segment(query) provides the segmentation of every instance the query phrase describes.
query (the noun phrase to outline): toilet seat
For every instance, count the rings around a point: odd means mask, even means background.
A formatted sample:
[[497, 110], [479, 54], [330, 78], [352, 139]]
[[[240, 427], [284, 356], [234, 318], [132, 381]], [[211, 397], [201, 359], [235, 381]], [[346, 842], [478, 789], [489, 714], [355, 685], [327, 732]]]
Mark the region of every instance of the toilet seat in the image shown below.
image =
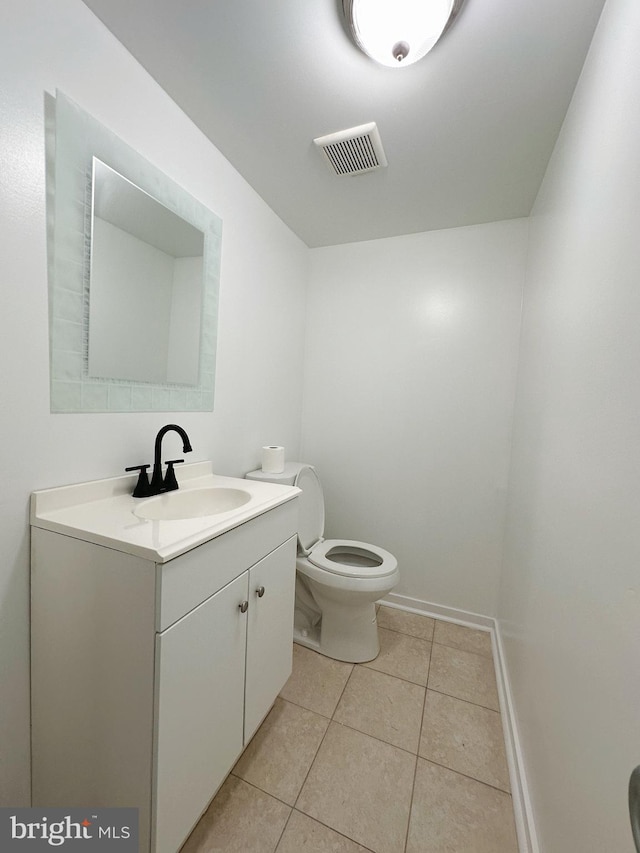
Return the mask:
[[313, 466], [301, 465], [295, 479], [295, 485], [302, 489], [303, 497], [300, 504], [298, 533], [299, 555], [305, 557], [311, 565], [337, 579], [336, 576], [347, 579], [372, 579], [389, 577], [397, 570], [397, 560], [391, 553], [375, 545], [355, 540], [333, 539], [323, 539], [325, 517], [324, 510], [324, 499], [320, 482]]
[[324, 501], [321, 484], [313, 466], [298, 462], [286, 463], [284, 472], [278, 474], [256, 471], [247, 474], [247, 478], [298, 486], [301, 493], [297, 501], [299, 513], [297, 532], [296, 582], [294, 628], [294, 642], [337, 660], [353, 663], [364, 663], [375, 659], [380, 650], [376, 613], [376, 602], [388, 595], [398, 582], [399, 572], [396, 557], [382, 548], [362, 541], [339, 539], [324, 539]]
[[381, 578], [392, 574], [397, 569], [397, 559], [387, 551], [377, 546], [355, 540], [331, 539], [318, 541], [308, 553], [307, 558], [312, 564], [321, 569], [335, 575], [354, 578]]

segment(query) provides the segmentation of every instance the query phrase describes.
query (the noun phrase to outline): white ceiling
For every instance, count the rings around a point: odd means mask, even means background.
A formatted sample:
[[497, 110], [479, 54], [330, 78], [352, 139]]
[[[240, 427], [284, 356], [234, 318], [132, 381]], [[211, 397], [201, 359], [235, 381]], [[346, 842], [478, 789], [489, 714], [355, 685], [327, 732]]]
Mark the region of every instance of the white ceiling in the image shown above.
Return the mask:
[[[466, 0], [456, 23], [429, 55], [414, 65], [392, 70], [373, 63], [349, 41], [341, 16], [341, 0], [83, 0], [193, 120], [282, 219], [311, 247], [349, 242], [518, 217], [529, 214], [605, 0]], [[312, 142], [312, 138], [374, 120], [378, 124], [389, 168], [357, 176], [335, 177]]]

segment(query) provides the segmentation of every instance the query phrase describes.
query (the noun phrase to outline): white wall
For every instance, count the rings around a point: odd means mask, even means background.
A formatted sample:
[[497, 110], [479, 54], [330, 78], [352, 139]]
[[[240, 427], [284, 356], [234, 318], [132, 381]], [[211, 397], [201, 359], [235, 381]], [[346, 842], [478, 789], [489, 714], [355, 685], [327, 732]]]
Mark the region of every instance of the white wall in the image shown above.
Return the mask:
[[532, 216], [530, 260], [526, 289], [504, 575], [499, 613], [506, 646], [542, 851], [546, 853], [630, 853], [633, 849], [626, 800], [629, 773], [640, 761], [640, 49], [640, 4], [635, 0], [608, 0]]
[[316, 464], [324, 486], [327, 505], [327, 536], [359, 539], [381, 545], [396, 554], [402, 578], [396, 592], [439, 604], [487, 614], [495, 613], [500, 569], [506, 483], [527, 231], [525, 219], [312, 250], [307, 327], [303, 448], [304, 460]]
[[[3, 441], [0, 504], [0, 805], [26, 805], [29, 795], [28, 602], [29, 572], [28, 497], [33, 489], [119, 474], [125, 466], [150, 460], [155, 432], [165, 422], [176, 421], [188, 430], [194, 447], [193, 460], [211, 458], [220, 473], [240, 474], [259, 464], [259, 446], [280, 442], [297, 454], [300, 428], [303, 334], [308, 251], [79, 0], [5, 0], [0, 6], [0, 232], [3, 236], [0, 257], [0, 365], [0, 435]], [[44, 148], [44, 97], [59, 88], [223, 219], [218, 365], [215, 413], [50, 415], [48, 395], [48, 339]], [[177, 437], [167, 436], [167, 455], [180, 449]]]

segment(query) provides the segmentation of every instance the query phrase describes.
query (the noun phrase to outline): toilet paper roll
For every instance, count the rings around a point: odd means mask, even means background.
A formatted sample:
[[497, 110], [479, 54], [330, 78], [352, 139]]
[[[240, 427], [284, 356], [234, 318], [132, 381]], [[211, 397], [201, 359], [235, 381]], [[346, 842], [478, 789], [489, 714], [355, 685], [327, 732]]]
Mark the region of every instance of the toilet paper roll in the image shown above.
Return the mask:
[[264, 446], [262, 449], [262, 471], [265, 473], [275, 474], [284, 472], [284, 447], [280, 446]]

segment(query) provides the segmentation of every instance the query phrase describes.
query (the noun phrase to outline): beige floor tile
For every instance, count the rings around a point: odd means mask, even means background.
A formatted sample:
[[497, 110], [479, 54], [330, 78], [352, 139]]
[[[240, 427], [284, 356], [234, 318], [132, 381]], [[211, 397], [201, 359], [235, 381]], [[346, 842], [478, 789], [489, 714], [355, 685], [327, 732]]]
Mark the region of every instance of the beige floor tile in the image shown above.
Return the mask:
[[282, 698], [327, 717], [331, 717], [353, 668], [353, 664], [336, 661], [298, 644], [293, 645], [293, 672], [280, 694]]
[[377, 853], [403, 853], [408, 820], [411, 794], [416, 759], [409, 753], [336, 723], [332, 722], [297, 801], [296, 808]]
[[229, 776], [183, 847], [180, 853], [274, 853], [290, 813], [291, 809], [276, 799], [233, 776]]
[[492, 660], [484, 656], [434, 643], [431, 656], [428, 688], [499, 711], [499, 705], [494, 668]]
[[295, 810], [292, 813], [282, 838], [275, 853], [368, 853], [367, 849], [362, 846], [318, 822]]
[[278, 698], [274, 706], [233, 769], [234, 774], [264, 791], [293, 806], [330, 721], [313, 712]]
[[379, 627], [393, 630], [423, 639], [431, 641], [433, 637], [435, 620], [429, 617], [416, 614], [389, 607], [381, 606], [377, 614], [377, 620]]
[[438, 620], [435, 626], [433, 641], [445, 645], [487, 656], [492, 658], [491, 632], [474, 629], [444, 621]]
[[510, 795], [437, 765], [418, 759], [411, 817], [406, 849], [406, 853], [517, 853], [518, 849]]
[[377, 658], [363, 666], [396, 676], [426, 687], [430, 659], [431, 643], [425, 640], [382, 628], [379, 628], [380, 652]]
[[336, 721], [416, 754], [418, 746], [425, 694], [425, 688], [420, 686], [365, 667], [356, 667], [350, 678], [334, 715]]
[[498, 712], [429, 690], [427, 692], [419, 751], [419, 756], [506, 791], [510, 790], [501, 717]]

